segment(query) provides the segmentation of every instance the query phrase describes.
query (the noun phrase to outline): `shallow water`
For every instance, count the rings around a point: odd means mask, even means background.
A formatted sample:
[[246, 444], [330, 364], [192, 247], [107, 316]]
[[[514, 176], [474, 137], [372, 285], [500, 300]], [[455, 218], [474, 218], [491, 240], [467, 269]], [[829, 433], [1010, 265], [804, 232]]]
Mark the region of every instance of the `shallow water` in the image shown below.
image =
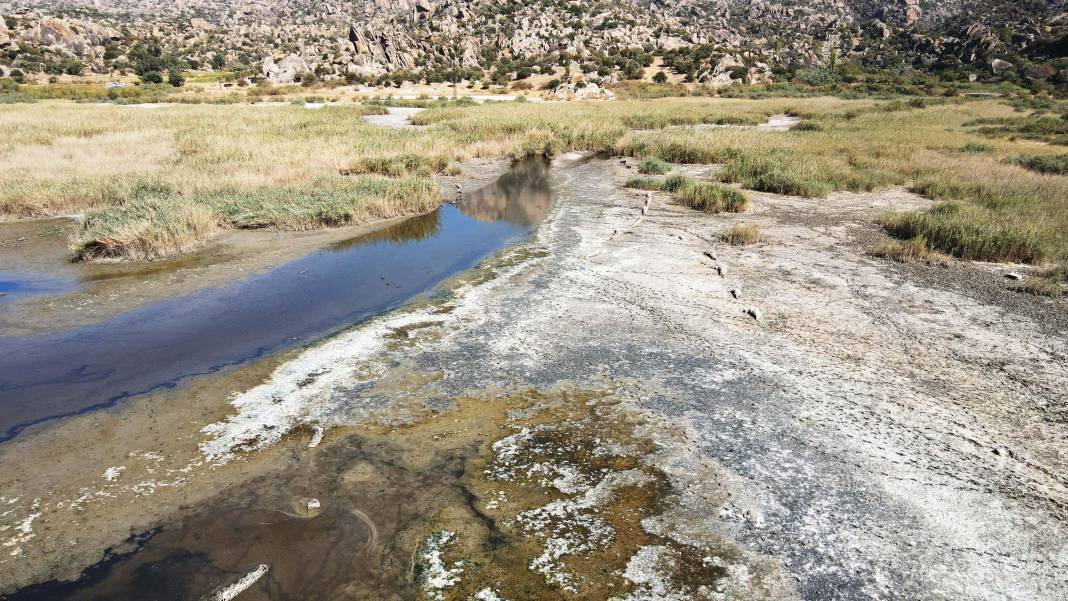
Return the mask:
[[285, 348], [309, 342], [430, 293], [442, 280], [472, 267], [491, 254], [526, 237], [552, 206], [547, 163], [540, 161], [520, 162], [491, 186], [465, 194], [455, 205], [444, 205], [436, 212], [331, 246], [247, 280], [146, 306], [106, 321], [59, 334], [0, 338], [0, 441], [9, 440], [31, 425], [108, 406], [130, 396], [177, 385], [185, 377], [214, 372]]
[[61, 277], [42, 277], [31, 273], [0, 271], [0, 303], [8, 302], [16, 299], [25, 297], [60, 293], [75, 289], [77, 285], [76, 279], [72, 277], [67, 278]]

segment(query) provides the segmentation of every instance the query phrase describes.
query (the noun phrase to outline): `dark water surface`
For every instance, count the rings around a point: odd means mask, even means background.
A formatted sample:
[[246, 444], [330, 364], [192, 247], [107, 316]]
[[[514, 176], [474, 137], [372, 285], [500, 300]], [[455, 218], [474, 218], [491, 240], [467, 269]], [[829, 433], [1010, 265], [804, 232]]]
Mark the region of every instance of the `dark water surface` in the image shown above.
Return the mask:
[[465, 195], [459, 202], [383, 230], [338, 243], [266, 273], [231, 285], [155, 303], [106, 321], [59, 334], [0, 338], [0, 442], [9, 440], [31, 425], [112, 405], [131, 396], [174, 385], [186, 377], [209, 373], [291, 346], [309, 342], [340, 329], [399, 306], [430, 291], [447, 278], [472, 267], [491, 254], [526, 237], [552, 206], [547, 162], [522, 161], [492, 185]]

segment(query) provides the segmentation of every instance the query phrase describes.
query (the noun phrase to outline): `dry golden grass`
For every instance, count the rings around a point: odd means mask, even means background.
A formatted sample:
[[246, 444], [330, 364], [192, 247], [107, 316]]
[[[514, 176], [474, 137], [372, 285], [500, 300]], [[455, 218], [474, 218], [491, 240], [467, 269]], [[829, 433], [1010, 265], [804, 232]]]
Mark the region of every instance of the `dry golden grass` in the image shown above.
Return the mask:
[[[909, 240], [922, 236], [927, 249], [983, 260], [1059, 261], [1068, 256], [1068, 177], [1033, 172], [1011, 162], [1016, 158], [1057, 152], [1033, 142], [989, 139], [967, 123], [1013, 116], [1012, 109], [991, 101], [936, 104], [921, 109], [907, 104], [822, 98], [754, 100], [686, 98], [574, 103], [496, 103], [430, 109], [416, 116], [426, 130], [392, 130], [366, 125], [360, 117], [379, 108], [350, 105], [311, 110], [296, 106], [166, 106], [154, 109], [48, 102], [0, 107], [0, 216], [9, 218], [71, 213], [127, 206], [140, 199], [165, 197], [208, 207], [220, 227], [317, 227], [421, 210], [429, 204], [431, 175], [467, 158], [554, 154], [576, 150], [605, 151], [636, 157], [655, 156], [674, 163], [724, 163], [721, 179], [748, 189], [816, 197], [838, 190], [867, 191], [902, 184], [945, 204], [928, 213], [884, 216], [886, 229]], [[703, 125], [714, 123], [756, 123], [781, 112], [802, 116], [807, 127], [785, 132]], [[102, 232], [87, 231], [85, 243]], [[123, 215], [99, 222], [118, 224]]]
[[742, 246], [756, 244], [760, 239], [761, 231], [759, 225], [751, 223], [746, 224], [735, 224], [720, 234], [720, 239], [729, 244], [737, 246]]
[[110, 258], [155, 259], [191, 251], [220, 227], [269, 227], [291, 229], [350, 224], [428, 211], [437, 206], [440, 194], [429, 173], [390, 172], [393, 178], [374, 176], [349, 177], [339, 173], [355, 162], [403, 154], [432, 153], [450, 160], [460, 158], [456, 145], [438, 136], [374, 127], [361, 121], [367, 110], [357, 105], [310, 110], [297, 106], [169, 106], [154, 108], [53, 103], [0, 107], [0, 217], [19, 218], [90, 212], [73, 247], [76, 257], [87, 259]]

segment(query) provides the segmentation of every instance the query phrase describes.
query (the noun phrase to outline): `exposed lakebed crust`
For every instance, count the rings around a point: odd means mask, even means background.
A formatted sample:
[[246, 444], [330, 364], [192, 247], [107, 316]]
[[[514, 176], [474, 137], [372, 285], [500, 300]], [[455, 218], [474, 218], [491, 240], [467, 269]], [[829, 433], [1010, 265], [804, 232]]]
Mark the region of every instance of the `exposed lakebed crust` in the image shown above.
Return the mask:
[[[97, 322], [154, 302], [236, 282], [298, 258], [326, 246], [376, 232], [410, 218], [400, 217], [363, 225], [305, 231], [228, 230], [217, 235], [202, 249], [187, 256], [150, 262], [119, 262], [75, 263], [70, 261], [68, 243], [77, 226], [75, 220], [64, 218], [0, 222], [0, 265], [9, 270], [74, 281], [77, 289], [54, 295], [30, 297], [6, 303], [0, 310], [0, 336], [39, 335]], [[458, 185], [468, 190], [481, 188], [493, 182], [507, 170], [509, 161], [475, 159], [462, 164], [463, 174], [438, 178], [444, 200], [456, 198]]]
[[[759, 598], [1057, 599], [1068, 567], [1063, 394], [1068, 382], [1065, 339], [962, 288], [927, 285], [909, 270], [872, 257], [861, 242], [875, 230], [871, 217], [887, 205], [922, 207], [928, 201], [899, 190], [866, 194], [837, 194], [823, 202], [756, 194], [748, 216], [701, 216], [656, 195], [647, 216], [639, 219], [646, 195], [621, 190], [629, 171], [616, 162], [563, 158], [554, 171], [562, 202], [532, 241], [452, 283], [453, 295], [399, 312], [310, 348], [204, 381], [204, 395], [177, 390], [166, 404], [140, 400], [108, 412], [78, 417], [0, 446], [0, 474], [20, 474], [28, 498], [67, 486], [39, 508], [79, 492], [73, 482], [104, 477], [130, 450], [148, 448], [149, 428], [167, 462], [210, 459], [180, 488], [97, 500], [85, 515], [41, 512], [19, 559], [1, 565], [22, 584], [97, 561], [131, 532], [170, 524], [143, 546], [144, 560], [163, 559], [160, 548], [183, 548], [190, 532], [209, 532], [216, 557], [190, 571], [200, 592], [265, 562], [298, 592], [349, 578], [339, 595], [371, 590], [455, 600], [482, 593], [505, 599], [569, 596], [691, 598]], [[613, 531], [587, 554], [544, 555], [557, 525], [568, 519], [564, 533]], [[734, 247], [717, 242], [720, 231], [741, 220], [760, 223], [763, 240], [754, 246]], [[87, 457], [54, 480], [42, 477], [38, 456], [68, 461], [80, 450]], [[317, 498], [332, 529], [300, 515], [293, 503]], [[136, 482], [146, 473], [131, 461], [113, 482]], [[34, 510], [30, 498], [2, 524], [20, 524]], [[82, 530], [93, 541], [45, 553]], [[237, 553], [252, 540], [263, 540], [262, 554]], [[241, 598], [265, 599], [257, 584]], [[326, 431], [320, 446], [308, 450], [320, 427]], [[93, 419], [125, 430], [92, 429]], [[303, 575], [296, 566], [323, 566]], [[204, 527], [232, 523], [236, 531]]]

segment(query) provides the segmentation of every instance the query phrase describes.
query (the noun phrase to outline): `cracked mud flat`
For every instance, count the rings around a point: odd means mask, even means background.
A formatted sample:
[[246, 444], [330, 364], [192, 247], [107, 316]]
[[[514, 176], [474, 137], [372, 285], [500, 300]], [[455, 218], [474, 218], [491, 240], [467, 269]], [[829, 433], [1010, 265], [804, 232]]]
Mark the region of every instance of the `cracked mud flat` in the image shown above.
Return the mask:
[[[187, 599], [239, 582], [263, 563], [270, 569], [238, 598], [625, 599], [1063, 599], [1068, 562], [1065, 395], [1068, 385], [1063, 307], [1036, 300], [1020, 311], [1020, 300], [998, 303], [998, 273], [975, 276], [985, 293], [958, 284], [957, 267], [934, 274], [870, 258], [865, 247], [879, 209], [925, 206], [925, 200], [897, 190], [808, 200], [754, 194], [752, 215], [701, 216], [656, 195], [648, 216], [639, 217], [645, 196], [621, 189], [629, 172], [617, 162], [565, 157], [554, 165], [559, 207], [534, 240], [455, 282], [447, 299], [402, 310], [269, 365], [252, 366], [242, 381], [206, 384], [182, 420], [157, 405], [157, 423], [181, 425], [154, 440], [168, 469], [189, 468], [187, 482], [140, 496], [118, 490], [71, 519], [50, 489], [8, 450], [0, 456], [4, 474], [19, 470], [24, 480], [1, 491], [0, 543], [19, 552], [1, 560], [0, 590], [72, 574], [113, 545], [110, 569], [72, 594], [92, 598], [127, 598], [154, 573], [188, 584]], [[148, 458], [118, 456], [93, 471], [97, 488], [139, 481]], [[716, 233], [738, 220], [759, 222], [765, 239], [754, 247], [731, 247], [717, 241]], [[112, 420], [137, 435], [145, 404], [88, 419]], [[56, 551], [74, 531], [109, 531], [72, 550]], [[113, 454], [146, 446], [133, 441], [110, 443]], [[50, 585], [11, 598], [46, 598]], [[48, 444], [48, 431], [14, 445]], [[90, 457], [102, 444], [85, 434]], [[323, 504], [308, 516], [310, 496]], [[222, 407], [225, 391], [242, 391]]]

